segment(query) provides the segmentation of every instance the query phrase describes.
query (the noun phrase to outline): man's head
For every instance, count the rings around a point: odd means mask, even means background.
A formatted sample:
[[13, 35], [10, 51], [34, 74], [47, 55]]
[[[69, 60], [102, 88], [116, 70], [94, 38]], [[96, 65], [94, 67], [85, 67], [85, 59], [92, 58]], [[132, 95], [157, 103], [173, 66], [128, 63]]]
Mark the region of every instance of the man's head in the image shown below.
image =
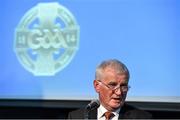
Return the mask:
[[97, 66], [94, 83], [94, 87], [96, 91], [99, 95], [99, 98], [100, 102], [107, 110], [112, 111], [116, 110], [117, 109], [123, 105], [125, 100], [128, 89], [129, 89], [128, 85], [129, 75], [130, 77], [129, 72], [126, 66], [121, 62], [115, 59], [111, 60], [103, 61], [98, 67]]

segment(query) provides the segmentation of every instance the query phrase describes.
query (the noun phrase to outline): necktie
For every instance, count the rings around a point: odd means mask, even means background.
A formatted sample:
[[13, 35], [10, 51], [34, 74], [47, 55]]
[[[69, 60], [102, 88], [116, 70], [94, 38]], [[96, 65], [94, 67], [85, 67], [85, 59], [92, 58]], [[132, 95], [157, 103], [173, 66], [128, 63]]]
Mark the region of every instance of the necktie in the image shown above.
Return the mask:
[[106, 113], [105, 111], [105, 115], [104, 113], [106, 120], [110, 120], [110, 118], [111, 118], [115, 115], [111, 112], [107, 111]]

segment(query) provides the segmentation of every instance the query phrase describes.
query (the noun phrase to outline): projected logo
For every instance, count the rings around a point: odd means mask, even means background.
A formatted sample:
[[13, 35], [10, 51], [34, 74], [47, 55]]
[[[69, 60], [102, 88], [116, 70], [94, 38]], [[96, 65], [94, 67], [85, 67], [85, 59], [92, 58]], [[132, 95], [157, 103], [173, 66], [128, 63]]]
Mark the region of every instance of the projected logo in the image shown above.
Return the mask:
[[14, 48], [18, 59], [25, 69], [32, 73], [36, 76], [52, 76], [54, 75], [66, 67], [70, 63], [74, 56], [78, 48], [79, 38], [79, 27], [74, 17], [70, 11], [61, 5], [57, 3], [40, 3], [28, 11], [22, 18], [20, 22], [15, 31], [15, 43]]

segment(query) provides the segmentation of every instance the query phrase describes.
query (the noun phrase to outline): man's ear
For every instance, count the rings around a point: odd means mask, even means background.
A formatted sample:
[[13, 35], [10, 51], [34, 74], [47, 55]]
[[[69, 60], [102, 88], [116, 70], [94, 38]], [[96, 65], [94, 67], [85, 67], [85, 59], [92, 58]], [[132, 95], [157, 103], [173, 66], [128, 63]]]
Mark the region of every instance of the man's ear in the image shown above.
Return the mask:
[[94, 80], [93, 85], [94, 83], [94, 87], [97, 93], [99, 93], [100, 89], [100, 83], [96, 80]]

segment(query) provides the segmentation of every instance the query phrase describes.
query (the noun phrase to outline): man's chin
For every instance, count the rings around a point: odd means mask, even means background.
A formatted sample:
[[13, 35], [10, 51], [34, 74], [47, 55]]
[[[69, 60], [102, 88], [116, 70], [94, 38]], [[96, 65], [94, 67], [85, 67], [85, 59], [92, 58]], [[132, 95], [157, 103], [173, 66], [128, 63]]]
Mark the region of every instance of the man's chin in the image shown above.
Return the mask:
[[119, 100], [113, 100], [112, 103], [112, 107], [114, 108], [118, 108], [123, 106], [124, 102], [123, 102]]

